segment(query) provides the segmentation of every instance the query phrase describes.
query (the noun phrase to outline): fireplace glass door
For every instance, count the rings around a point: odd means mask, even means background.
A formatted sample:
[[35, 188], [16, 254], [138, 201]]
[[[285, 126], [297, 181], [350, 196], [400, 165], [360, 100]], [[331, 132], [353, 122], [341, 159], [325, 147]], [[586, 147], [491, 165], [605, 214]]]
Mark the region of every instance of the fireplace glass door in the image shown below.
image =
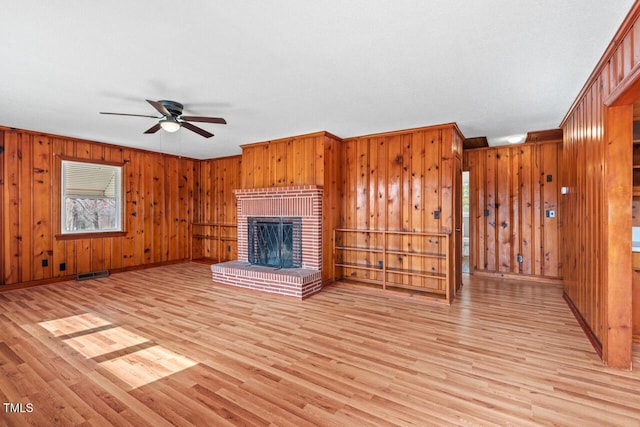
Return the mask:
[[276, 217], [248, 218], [248, 254], [249, 262], [253, 264], [278, 268], [292, 268], [301, 267], [301, 220], [298, 218]]

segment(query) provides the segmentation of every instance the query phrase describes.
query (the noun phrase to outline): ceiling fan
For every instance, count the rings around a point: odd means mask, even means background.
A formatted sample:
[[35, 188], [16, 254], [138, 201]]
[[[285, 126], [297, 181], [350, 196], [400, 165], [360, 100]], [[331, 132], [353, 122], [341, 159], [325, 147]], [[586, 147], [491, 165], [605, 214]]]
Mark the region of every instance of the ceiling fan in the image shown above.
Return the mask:
[[183, 109], [183, 105], [179, 102], [168, 100], [161, 100], [157, 101], [147, 100], [162, 116], [145, 115], [121, 113], [104, 112], [100, 112], [100, 114], [129, 116], [155, 118], [161, 120], [143, 133], [147, 134], [151, 134], [156, 132], [162, 128], [164, 130], [168, 132], [175, 132], [184, 127], [206, 138], [214, 136], [213, 134], [205, 130], [190, 123], [190, 121], [222, 124], [226, 124], [226, 120], [222, 118], [198, 116], [186, 116], [182, 115]]

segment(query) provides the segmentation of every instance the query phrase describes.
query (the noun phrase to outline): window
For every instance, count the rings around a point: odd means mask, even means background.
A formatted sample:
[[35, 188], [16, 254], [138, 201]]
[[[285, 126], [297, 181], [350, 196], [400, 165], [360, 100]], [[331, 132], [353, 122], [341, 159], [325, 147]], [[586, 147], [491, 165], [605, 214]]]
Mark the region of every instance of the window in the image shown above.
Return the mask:
[[61, 234], [116, 232], [122, 232], [122, 166], [62, 160]]

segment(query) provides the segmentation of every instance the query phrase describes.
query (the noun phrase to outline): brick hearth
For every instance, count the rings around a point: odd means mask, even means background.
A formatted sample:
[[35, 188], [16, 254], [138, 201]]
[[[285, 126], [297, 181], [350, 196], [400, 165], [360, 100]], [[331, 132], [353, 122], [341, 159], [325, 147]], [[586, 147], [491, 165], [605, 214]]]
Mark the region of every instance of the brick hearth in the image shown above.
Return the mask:
[[[322, 188], [315, 186], [293, 186], [285, 187], [234, 190], [237, 200], [238, 244], [238, 260], [212, 265], [211, 269], [214, 282], [296, 297], [303, 298], [321, 290], [322, 286], [321, 270], [322, 266]], [[287, 268], [281, 269], [252, 265], [248, 262], [248, 237], [247, 233], [248, 217], [300, 217], [302, 233], [302, 268], [293, 269]]]

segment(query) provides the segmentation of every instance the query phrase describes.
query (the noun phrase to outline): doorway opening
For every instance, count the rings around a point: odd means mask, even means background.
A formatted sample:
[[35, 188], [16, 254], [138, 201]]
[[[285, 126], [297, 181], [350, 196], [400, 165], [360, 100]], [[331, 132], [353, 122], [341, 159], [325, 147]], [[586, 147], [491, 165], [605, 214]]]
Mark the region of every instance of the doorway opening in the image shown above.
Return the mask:
[[469, 171], [462, 171], [462, 218], [463, 222], [462, 227], [462, 273], [470, 273], [469, 261], [470, 257], [470, 243], [469, 245], [470, 231], [469, 204], [470, 198]]
[[640, 210], [640, 98], [633, 103], [632, 165], [632, 266], [633, 270], [632, 275], [632, 340], [640, 344], [640, 266], [635, 260], [637, 259], [636, 254], [640, 252], [640, 216], [638, 213]]

